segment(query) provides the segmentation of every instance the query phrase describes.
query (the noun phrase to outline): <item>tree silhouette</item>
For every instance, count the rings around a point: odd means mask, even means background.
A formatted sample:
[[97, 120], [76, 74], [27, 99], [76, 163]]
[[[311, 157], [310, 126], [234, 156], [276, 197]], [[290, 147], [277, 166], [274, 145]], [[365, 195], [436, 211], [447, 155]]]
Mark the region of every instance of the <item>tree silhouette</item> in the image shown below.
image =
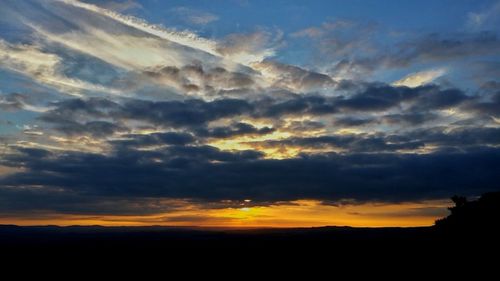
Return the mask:
[[458, 228], [468, 230], [477, 230], [496, 229], [499, 227], [500, 217], [500, 192], [490, 192], [482, 195], [479, 199], [472, 201], [468, 201], [466, 197], [460, 196], [454, 196], [451, 198], [455, 205], [455, 206], [449, 208], [451, 214], [447, 217], [437, 220], [435, 225], [440, 228], [451, 228], [456, 229]]

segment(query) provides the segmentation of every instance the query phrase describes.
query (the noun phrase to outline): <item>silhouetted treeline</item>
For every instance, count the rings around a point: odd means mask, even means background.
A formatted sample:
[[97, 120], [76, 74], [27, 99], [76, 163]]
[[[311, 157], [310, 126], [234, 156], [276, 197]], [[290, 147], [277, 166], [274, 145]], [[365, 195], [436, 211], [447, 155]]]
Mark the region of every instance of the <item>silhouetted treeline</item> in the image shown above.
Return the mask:
[[436, 227], [443, 229], [470, 231], [479, 231], [483, 232], [489, 230], [493, 231], [499, 229], [500, 223], [500, 192], [490, 192], [482, 195], [479, 199], [472, 201], [468, 201], [466, 197], [458, 196], [451, 197], [456, 206], [454, 206], [449, 208], [451, 214], [447, 217], [440, 219], [436, 221]]

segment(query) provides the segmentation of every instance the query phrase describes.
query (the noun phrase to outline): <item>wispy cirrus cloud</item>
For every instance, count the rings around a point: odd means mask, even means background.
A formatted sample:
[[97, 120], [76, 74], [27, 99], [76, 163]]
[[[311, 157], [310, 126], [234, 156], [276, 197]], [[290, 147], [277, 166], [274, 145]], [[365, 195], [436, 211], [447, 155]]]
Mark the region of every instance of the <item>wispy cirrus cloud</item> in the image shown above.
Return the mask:
[[109, 93], [114, 94], [120, 94], [120, 91], [73, 78], [69, 78], [61, 72], [61, 58], [56, 54], [42, 51], [40, 46], [36, 45], [20, 44], [13, 44], [0, 40], [0, 56], [2, 56], [1, 66], [11, 71], [17, 72], [30, 77], [36, 81], [56, 88], [68, 94], [72, 95], [81, 96], [80, 91], [84, 90]]
[[491, 28], [494, 25], [499, 23], [500, 11], [500, 2], [498, 1], [483, 11], [473, 12], [468, 13], [467, 18], [466, 26], [473, 30], [478, 30]]
[[132, 16], [125, 16], [116, 12], [109, 10], [90, 4], [75, 0], [56, 0], [63, 3], [87, 10], [88, 11], [110, 18], [123, 24], [137, 29], [152, 35], [186, 46], [198, 49], [213, 55], [219, 55], [216, 51], [216, 42], [202, 38], [195, 34], [188, 31], [182, 31], [180, 32], [167, 29], [161, 26], [150, 24], [143, 20]]
[[114, 1], [108, 0], [110, 1], [93, 1], [97, 3], [96, 4], [100, 5], [105, 8], [111, 10], [118, 12], [124, 12], [132, 10], [142, 9], [143, 7], [138, 1], [134, 0]]
[[198, 25], [205, 25], [216, 21], [220, 18], [214, 14], [207, 12], [187, 7], [181, 7], [176, 7], [169, 10], [170, 13], [180, 18], [181, 20], [191, 24]]

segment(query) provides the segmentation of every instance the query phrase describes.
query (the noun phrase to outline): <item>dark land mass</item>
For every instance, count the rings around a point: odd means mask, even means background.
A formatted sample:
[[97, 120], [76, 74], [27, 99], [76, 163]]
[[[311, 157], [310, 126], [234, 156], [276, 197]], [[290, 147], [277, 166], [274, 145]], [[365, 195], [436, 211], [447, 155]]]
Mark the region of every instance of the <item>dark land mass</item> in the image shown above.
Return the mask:
[[153, 226], [147, 227], [123, 227], [77, 226], [64, 227], [52, 226], [35, 226], [25, 227], [6, 225], [0, 226], [0, 248], [3, 254], [17, 255], [36, 254], [63, 254], [103, 256], [137, 255], [148, 254], [188, 255], [194, 253], [199, 257], [223, 254], [230, 256], [257, 254], [271, 259], [275, 255], [294, 255], [298, 253], [321, 254], [348, 257], [375, 257], [381, 254], [406, 255], [417, 256], [421, 254], [431, 258], [447, 260], [450, 256], [458, 257], [467, 251], [488, 252], [498, 257], [500, 213], [500, 193], [487, 193], [477, 200], [469, 202], [464, 197], [454, 197], [455, 207], [450, 208], [451, 215], [438, 221], [431, 227], [405, 228], [368, 228], [334, 227], [279, 229], [214, 229]]

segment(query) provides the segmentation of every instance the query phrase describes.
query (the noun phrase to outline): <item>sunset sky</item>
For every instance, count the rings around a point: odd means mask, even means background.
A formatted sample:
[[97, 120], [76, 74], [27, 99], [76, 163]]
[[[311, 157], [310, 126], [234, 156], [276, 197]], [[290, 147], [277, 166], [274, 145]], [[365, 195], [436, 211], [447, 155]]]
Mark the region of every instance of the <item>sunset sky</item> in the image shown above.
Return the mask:
[[223, 227], [289, 227], [339, 225], [362, 226], [424, 226], [447, 214], [451, 195], [477, 196], [500, 188], [500, 1], [464, 0], [419, 1], [333, 0], [201, 0], [193, 1], [125, 0], [0, 0], [0, 224], [39, 225], [157, 225]]

